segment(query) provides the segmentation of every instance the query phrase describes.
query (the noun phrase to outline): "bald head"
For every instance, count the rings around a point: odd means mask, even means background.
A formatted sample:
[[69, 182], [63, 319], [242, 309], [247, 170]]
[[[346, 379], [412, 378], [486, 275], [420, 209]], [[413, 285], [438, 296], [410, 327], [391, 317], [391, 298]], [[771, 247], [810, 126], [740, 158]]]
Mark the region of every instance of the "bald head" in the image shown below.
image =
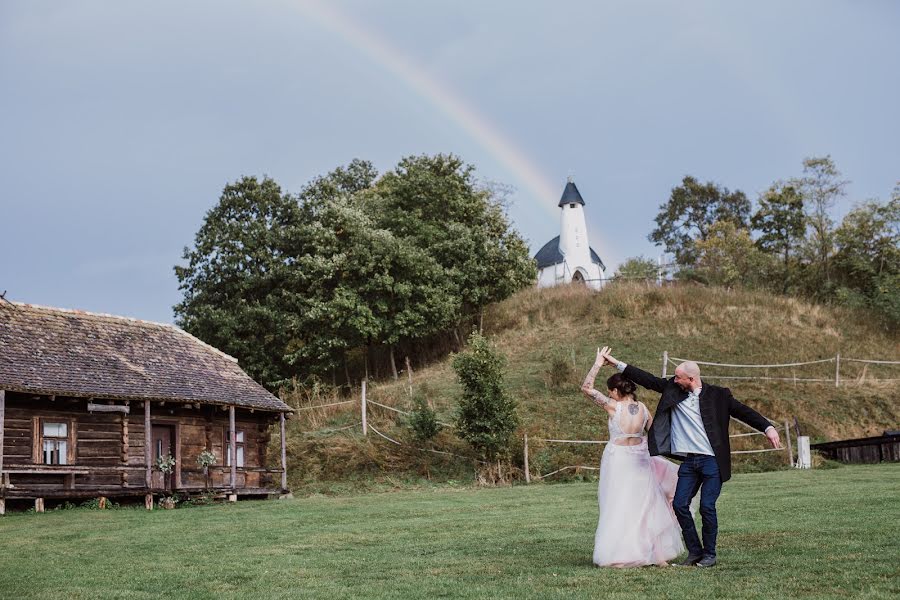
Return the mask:
[[683, 389], [687, 391], [691, 391], [701, 386], [700, 373], [700, 369], [696, 362], [690, 361], [684, 361], [675, 370], [674, 382]]
[[699, 366], [696, 362], [690, 361], [684, 361], [676, 368], [676, 372], [680, 370], [686, 376], [699, 378], [700, 374], [700, 370]]

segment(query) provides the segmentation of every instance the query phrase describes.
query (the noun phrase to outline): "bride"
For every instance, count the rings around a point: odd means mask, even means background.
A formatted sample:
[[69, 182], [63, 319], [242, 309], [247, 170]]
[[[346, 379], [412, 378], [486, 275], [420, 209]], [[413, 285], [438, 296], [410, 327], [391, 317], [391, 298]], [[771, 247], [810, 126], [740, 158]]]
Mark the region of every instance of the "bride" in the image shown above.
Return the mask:
[[646, 433], [653, 420], [646, 406], [635, 400], [636, 385], [618, 372], [607, 379], [608, 397], [593, 387], [598, 372], [605, 362], [603, 356], [610, 351], [607, 346], [597, 352], [597, 357], [581, 388], [585, 395], [608, 412], [609, 439], [602, 456], [598, 488], [599, 518], [593, 554], [593, 563], [598, 566], [627, 567], [654, 565], [664, 566], [684, 551], [680, 527], [671, 506], [677, 481], [677, 466], [663, 458], [649, 456]]

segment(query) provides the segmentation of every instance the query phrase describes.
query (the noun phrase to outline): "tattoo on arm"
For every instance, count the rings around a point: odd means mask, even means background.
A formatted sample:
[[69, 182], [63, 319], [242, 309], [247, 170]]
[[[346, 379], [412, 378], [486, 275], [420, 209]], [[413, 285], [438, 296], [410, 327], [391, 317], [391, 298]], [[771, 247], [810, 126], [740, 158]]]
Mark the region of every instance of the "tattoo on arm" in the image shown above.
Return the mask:
[[582, 385], [582, 389], [584, 393], [591, 397], [596, 404], [600, 406], [604, 406], [610, 401], [607, 397], [593, 387], [596, 377], [601, 365], [595, 364], [588, 373]]

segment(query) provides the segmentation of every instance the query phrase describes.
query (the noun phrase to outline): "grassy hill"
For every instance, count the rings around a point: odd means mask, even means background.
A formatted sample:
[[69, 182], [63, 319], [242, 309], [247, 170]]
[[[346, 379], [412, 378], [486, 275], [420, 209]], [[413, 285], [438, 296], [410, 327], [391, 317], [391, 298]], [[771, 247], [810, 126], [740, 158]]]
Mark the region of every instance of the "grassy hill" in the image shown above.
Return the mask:
[[[872, 325], [865, 314], [757, 292], [693, 286], [655, 287], [615, 284], [596, 294], [580, 286], [525, 290], [486, 311], [484, 329], [507, 359], [507, 389], [518, 399], [523, 432], [533, 438], [606, 439], [606, 415], [583, 398], [578, 388], [600, 345], [610, 344], [616, 357], [655, 373], [661, 372], [664, 350], [671, 356], [718, 363], [765, 364], [803, 362], [842, 356], [840, 388], [834, 386], [835, 362], [766, 370], [705, 367], [702, 374], [707, 381], [731, 387], [736, 397], [777, 422], [796, 419], [804, 433], [816, 441], [876, 435], [900, 425], [900, 366], [846, 362], [847, 358], [897, 360], [900, 355], [900, 337]], [[299, 411], [289, 430], [289, 465], [293, 487], [308, 490], [398, 485], [423, 479], [466, 481], [472, 478], [471, 460], [419, 450], [398, 414], [370, 405], [369, 421], [383, 433], [405, 444], [399, 447], [373, 434], [363, 439], [360, 426], [330, 434], [319, 430], [349, 426], [361, 421], [358, 402], [325, 409]], [[412, 373], [412, 392], [426, 395], [444, 421], [451, 422], [459, 389], [448, 359]], [[597, 465], [602, 446], [563, 446], [531, 442], [531, 473], [545, 473], [565, 465]], [[404, 376], [398, 381], [370, 382], [368, 398], [405, 411], [411, 408], [409, 380]], [[777, 468], [787, 463], [784, 453], [736, 455], [735, 472]], [[343, 400], [318, 390], [305, 390], [285, 398], [294, 406], [299, 407]], [[467, 447], [445, 430], [431, 447], [448, 452], [469, 456]], [[821, 383], [784, 381], [716, 380], [716, 375], [758, 376], [829, 380]], [[733, 449], [764, 448], [762, 437], [735, 438]], [[654, 410], [659, 395], [643, 391], [638, 397]], [[613, 370], [606, 367], [598, 378], [598, 388]], [[737, 424], [732, 433], [747, 431]]]

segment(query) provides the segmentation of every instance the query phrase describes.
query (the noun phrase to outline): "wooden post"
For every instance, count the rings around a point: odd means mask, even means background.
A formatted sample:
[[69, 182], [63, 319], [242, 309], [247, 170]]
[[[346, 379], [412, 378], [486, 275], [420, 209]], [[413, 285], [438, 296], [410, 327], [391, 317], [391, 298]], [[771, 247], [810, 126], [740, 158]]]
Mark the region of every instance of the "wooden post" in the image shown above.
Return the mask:
[[287, 490], [287, 472], [286, 449], [286, 430], [285, 415], [282, 411], [280, 414], [281, 450], [281, 464], [282, 468], [281, 481], [282, 492]]
[[528, 437], [527, 432], [524, 436], [524, 465], [526, 484], [530, 484], [529, 456]]
[[236, 489], [237, 452], [235, 419], [235, 408], [232, 404], [229, 408], [229, 433], [230, 446], [229, 451], [231, 459], [231, 469], [230, 473], [231, 477], [231, 486], [232, 490]]
[[0, 390], [0, 485], [3, 481], [3, 454], [4, 434], [5, 412], [5, 390]]
[[154, 502], [153, 499], [153, 494], [149, 493], [145, 495], [145, 506], [146, 510], [148, 510], [152, 511]]
[[662, 378], [666, 378], [667, 376], [668, 354], [668, 353], [669, 352], [665, 351], [663, 353]]
[[367, 380], [363, 378], [362, 382], [361, 405], [362, 427], [363, 432], [364, 436], [367, 436], [367, 404], [366, 400], [367, 386]]
[[[150, 412], [150, 400], [144, 400], [144, 437], [145, 473], [145, 484], [148, 491], [152, 489], [152, 453], [151, 449], [152, 443], [152, 432]], [[151, 507], [152, 505], [152, 495], [151, 497]]]
[[405, 358], [405, 362], [408, 378], [408, 388], [410, 399], [412, 396], [412, 369], [408, 354]]
[[785, 434], [787, 446], [789, 462], [790, 466], [794, 466], [792, 447], [792, 444], [790, 434], [790, 426], [788, 420], [785, 420], [784, 424], [785, 428]]
[[[128, 420], [130, 415], [126, 414], [121, 414], [122, 422], [122, 448], [121, 457], [123, 466], [128, 466], [129, 443]], [[128, 471], [124, 469], [121, 473], [120, 480], [122, 487], [126, 487], [129, 485], [128, 478]]]
[[840, 376], [839, 372], [840, 368], [840, 353], [837, 353], [836, 358], [835, 384], [836, 387], [839, 387], [840, 381]]
[[38, 513], [43, 513], [45, 512], [44, 503], [44, 499], [42, 498], [36, 498], [35, 501], [35, 512]]
[[0, 497], [0, 516], [5, 515], [5, 498]]

